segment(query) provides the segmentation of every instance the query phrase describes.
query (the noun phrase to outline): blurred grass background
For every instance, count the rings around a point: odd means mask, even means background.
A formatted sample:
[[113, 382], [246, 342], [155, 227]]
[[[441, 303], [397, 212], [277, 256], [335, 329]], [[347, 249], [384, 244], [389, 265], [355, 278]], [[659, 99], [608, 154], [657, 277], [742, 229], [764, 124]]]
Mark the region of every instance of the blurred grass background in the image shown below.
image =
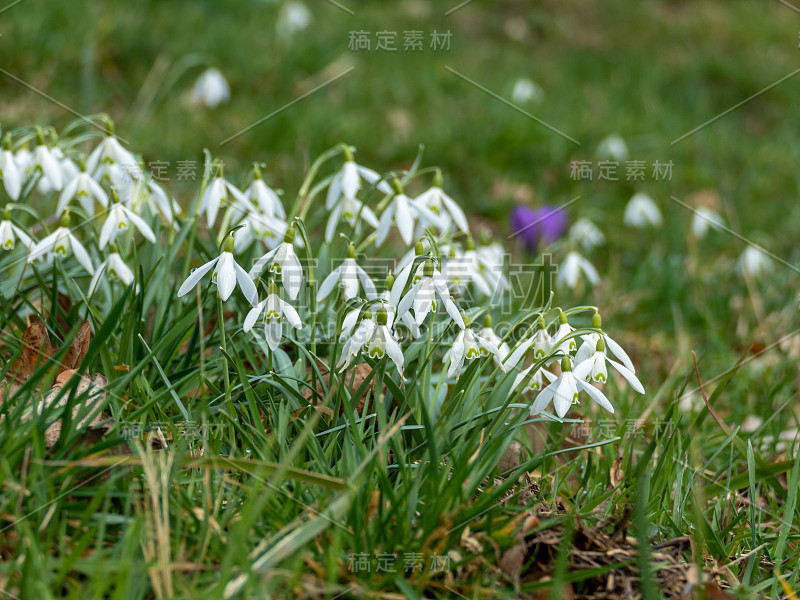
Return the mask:
[[[426, 163], [443, 167], [447, 189], [472, 212], [505, 234], [508, 211], [515, 202], [559, 204], [580, 196], [569, 208], [571, 219], [588, 215], [603, 228], [610, 243], [590, 257], [605, 278], [600, 288], [580, 295], [601, 307], [614, 330], [640, 336], [634, 345], [656, 381], [665, 377], [675, 357], [695, 348], [727, 365], [752, 345], [769, 345], [794, 328], [796, 271], [779, 263], [770, 282], [748, 290], [735, 268], [745, 243], [726, 233], [713, 233], [699, 244], [690, 241], [690, 212], [669, 198], [686, 199], [699, 190], [712, 190], [730, 227], [793, 265], [800, 264], [798, 190], [797, 99], [800, 77], [791, 77], [673, 146], [672, 141], [790, 74], [800, 67], [800, 13], [779, 2], [726, 1], [577, 2], [474, 1], [447, 15], [459, 3], [416, 0], [382, 3], [342, 0], [349, 13], [332, 2], [308, 2], [314, 22], [288, 39], [275, 32], [282, 1], [54, 2], [24, 0], [0, 14], [0, 83], [3, 97], [2, 126], [11, 127], [33, 122], [63, 126], [75, 115], [13, 79], [9, 73], [81, 114], [108, 112], [117, 124], [117, 131], [144, 160], [170, 162], [168, 187], [185, 203], [198, 185], [174, 180], [177, 160], [202, 160], [202, 147], [223, 159], [235, 179], [255, 160], [266, 162], [268, 181], [292, 194], [302, 178], [304, 166], [323, 150], [343, 141], [356, 145], [359, 161], [379, 170], [408, 167], [423, 143]], [[627, 140], [631, 159], [647, 162], [647, 181], [633, 185], [619, 169], [620, 182], [576, 181], [569, 177], [572, 160], [594, 160], [597, 144], [612, 132]], [[581, 142], [576, 145], [448, 71], [447, 66], [506, 99], [520, 76], [534, 80], [545, 92], [542, 102], [521, 107]], [[194, 108], [186, 99], [196, 76], [207, 66], [219, 67], [231, 84], [232, 101], [213, 110]], [[658, 233], [622, 231], [622, 209], [635, 190], [651, 193], [665, 214], [665, 225]], [[377, 32], [397, 31], [398, 52], [348, 50], [351, 31]], [[221, 146], [221, 142], [351, 67], [355, 70]], [[423, 31], [425, 50], [403, 52], [403, 31]], [[450, 50], [437, 52], [428, 47], [433, 30], [452, 32]], [[650, 172], [654, 161], [674, 163], [672, 180], [654, 182]]]

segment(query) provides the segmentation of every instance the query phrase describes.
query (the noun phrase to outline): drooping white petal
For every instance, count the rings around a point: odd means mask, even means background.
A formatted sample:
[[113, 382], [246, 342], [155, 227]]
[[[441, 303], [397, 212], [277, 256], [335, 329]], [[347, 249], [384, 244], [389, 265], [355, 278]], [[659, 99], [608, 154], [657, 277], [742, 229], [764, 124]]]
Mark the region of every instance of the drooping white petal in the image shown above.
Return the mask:
[[256, 287], [253, 281], [245, 270], [233, 260], [233, 264], [237, 282], [245, 297], [251, 305], [255, 305], [258, 301], [258, 295]]
[[176, 296], [181, 297], [191, 291], [208, 271], [210, 271], [220, 259], [222, 257], [218, 256], [203, 265], [192, 271], [184, 282], [180, 287]]
[[614, 413], [614, 408], [603, 393], [595, 387], [590, 384], [580, 380], [576, 380], [577, 386], [587, 392], [591, 398], [610, 413]]
[[643, 386], [635, 374], [623, 365], [611, 359], [606, 360], [630, 383], [634, 390], [641, 394], [645, 393]]
[[282, 337], [282, 321], [279, 319], [267, 319], [265, 326], [265, 335], [268, 345], [273, 352], [279, 348]]
[[245, 318], [243, 325], [243, 332], [247, 333], [252, 329], [256, 322], [258, 318], [261, 314], [266, 306], [267, 300], [265, 300], [258, 303], [252, 308], [248, 312]]
[[332, 271], [323, 281], [318, 289], [317, 298], [317, 302], [320, 302], [326, 298], [333, 290], [341, 275], [342, 266], [339, 266]]
[[71, 249], [75, 257], [88, 273], [92, 273], [95, 271], [88, 253], [81, 243], [69, 232], [69, 241]]
[[292, 326], [297, 329], [302, 328], [302, 322], [300, 318], [298, 313], [294, 307], [288, 303], [284, 301], [279, 299], [281, 309], [282, 313], [287, 319]]

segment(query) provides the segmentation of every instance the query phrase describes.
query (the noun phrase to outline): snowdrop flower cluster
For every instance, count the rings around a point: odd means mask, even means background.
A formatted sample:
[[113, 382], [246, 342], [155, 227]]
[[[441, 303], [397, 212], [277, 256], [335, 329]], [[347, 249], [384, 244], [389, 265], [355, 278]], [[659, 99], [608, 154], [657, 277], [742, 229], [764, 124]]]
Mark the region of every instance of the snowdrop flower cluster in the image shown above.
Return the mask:
[[[424, 369], [427, 383], [442, 391], [468, 376], [514, 382], [522, 394], [539, 392], [534, 409], [544, 401], [542, 382], [568, 378], [566, 363], [559, 376], [539, 363], [563, 359], [575, 362], [573, 380], [552, 394], [561, 416], [566, 392], [606, 381], [609, 365], [627, 379], [634, 369], [599, 327], [577, 336], [563, 313], [557, 331], [550, 337], [542, 316], [531, 339], [515, 340], [494, 330], [491, 314], [510, 289], [504, 246], [483, 234], [474, 238], [469, 219], [446, 186], [440, 170], [416, 166], [410, 171], [380, 172], [356, 162], [355, 149], [342, 144], [320, 155], [310, 168], [292, 204], [283, 204], [283, 193], [269, 186], [259, 162], [243, 177], [223, 172], [222, 163], [208, 155], [203, 176], [186, 212], [143, 166], [142, 160], [117, 135], [105, 117], [91, 124], [105, 124], [105, 135], [83, 134], [82, 140], [96, 137], [92, 150], [85, 156], [69, 138], [60, 139], [53, 130], [31, 129], [6, 134], [0, 154], [1, 187], [12, 202], [5, 205], [0, 222], [0, 251], [23, 264], [22, 281], [35, 285], [37, 279], [58, 272], [81, 290], [81, 297], [102, 311], [127, 287], [145, 292], [138, 274], [152, 268], [138, 261], [149, 245], [155, 244], [155, 253], [183, 257], [168, 266], [184, 264], [175, 295], [197, 304], [200, 311], [216, 308], [222, 344], [231, 326], [258, 344], [270, 366], [274, 355], [319, 357], [337, 378], [362, 361], [379, 368], [399, 386], [413, 385]], [[595, 279], [594, 268], [578, 256], [567, 260], [567, 284], [579, 273]], [[32, 207], [52, 206], [52, 214], [39, 215]], [[521, 368], [529, 349], [535, 364]], [[605, 358], [607, 347], [621, 362]], [[602, 395], [592, 387], [588, 392], [595, 400]]]
[[[101, 117], [107, 131], [87, 156], [77, 151], [71, 139], [59, 139], [53, 130], [37, 128], [5, 133], [0, 154], [0, 174], [5, 192], [13, 202], [5, 206], [0, 224], [0, 249], [13, 252], [20, 245], [26, 252], [18, 259], [27, 264], [22, 277], [34, 277], [37, 269], [64, 268], [66, 275], [81, 277], [81, 273], [92, 276], [87, 291], [90, 296], [116, 282], [128, 287], [134, 280], [134, 271], [127, 262], [131, 258], [134, 245], [138, 243], [135, 231], [146, 242], [155, 244], [158, 216], [163, 216], [168, 224], [173, 225], [181, 207], [142, 170], [140, 160], [115, 136], [111, 122]], [[40, 216], [33, 207], [46, 206], [49, 202], [54, 212]], [[32, 227], [25, 227], [25, 214], [35, 216], [37, 223]], [[33, 151], [28, 150], [29, 143], [35, 144]], [[166, 205], [168, 210], [152, 210]]]
[[[552, 400], [557, 416], [564, 417], [573, 404], [579, 403], [580, 391], [585, 392], [589, 397], [606, 410], [613, 413], [614, 408], [604, 393], [592, 384], [607, 384], [609, 363], [637, 393], [644, 394], [645, 390], [635, 373], [633, 363], [623, 349], [601, 329], [602, 323], [599, 313], [595, 312], [592, 321], [592, 331], [580, 336], [570, 324], [564, 312], [559, 309], [558, 326], [552, 337], [548, 332], [543, 315], [539, 315], [535, 333], [522, 340], [504, 362], [506, 369], [511, 370], [521, 364], [526, 354], [530, 354], [532, 362], [528, 367], [520, 371], [514, 382], [514, 388], [524, 392], [537, 393], [531, 408], [531, 415], [543, 412]], [[557, 375], [547, 368], [558, 361], [561, 373]], [[609, 357], [607, 347], [619, 362]], [[545, 387], [544, 379], [549, 383]]]

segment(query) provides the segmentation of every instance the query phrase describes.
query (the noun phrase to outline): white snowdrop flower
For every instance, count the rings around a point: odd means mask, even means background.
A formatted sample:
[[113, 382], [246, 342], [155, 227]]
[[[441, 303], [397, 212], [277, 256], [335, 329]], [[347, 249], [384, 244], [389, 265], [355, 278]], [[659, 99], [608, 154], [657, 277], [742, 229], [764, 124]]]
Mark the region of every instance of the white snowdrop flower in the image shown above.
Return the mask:
[[624, 213], [624, 223], [628, 226], [641, 229], [649, 227], [659, 227], [663, 224], [663, 219], [660, 211], [652, 198], [648, 195], [642, 192], [634, 194], [626, 206]]
[[239, 253], [245, 251], [254, 241], [262, 241], [271, 251], [277, 247], [287, 231], [287, 225], [284, 221], [280, 221], [268, 215], [257, 213], [249, 213], [240, 224], [241, 226], [234, 232], [235, 244], [235, 252]]
[[70, 201], [76, 198], [84, 210], [92, 218], [95, 213], [95, 200], [105, 208], [108, 206], [108, 196], [101, 186], [88, 174], [90, 173], [84, 171], [79, 173], [65, 185], [60, 195], [57, 207], [57, 212], [62, 213], [66, 208]]
[[580, 218], [571, 227], [568, 234], [569, 240], [582, 247], [584, 251], [589, 251], [596, 247], [603, 245], [605, 242], [605, 237], [601, 230], [591, 221], [586, 218]]
[[206, 263], [198, 268], [193, 270], [178, 290], [177, 296], [181, 297], [191, 292], [205, 274], [215, 267], [212, 276], [212, 282], [216, 283], [220, 298], [224, 301], [230, 297], [238, 283], [245, 297], [252, 305], [256, 305], [258, 301], [258, 296], [256, 287], [249, 275], [235, 260], [232, 253], [234, 242], [233, 238], [229, 236], [225, 241], [223, 252], [217, 257]]
[[271, 272], [281, 275], [281, 280], [284, 288], [293, 301], [297, 298], [304, 279], [302, 266], [293, 246], [296, 233], [294, 227], [290, 226], [286, 231], [283, 242], [273, 250], [267, 253], [257, 260], [250, 271], [250, 277], [254, 278], [258, 276], [269, 263]]
[[195, 105], [202, 106], [212, 109], [216, 108], [220, 104], [229, 102], [230, 96], [230, 90], [228, 82], [220, 70], [212, 67], [205, 70], [199, 75], [194, 84], [190, 94], [190, 102]]
[[245, 196], [256, 209], [262, 213], [286, 221], [286, 214], [284, 208], [277, 193], [265, 183], [261, 177], [260, 171], [256, 164], [255, 171], [255, 178], [244, 194]]
[[496, 345], [491, 341], [474, 332], [470, 327], [469, 319], [464, 319], [466, 327], [461, 329], [452, 344], [443, 357], [444, 363], [449, 365], [447, 375], [450, 378], [459, 376], [463, 367], [465, 360], [473, 360], [477, 358], [492, 356], [497, 360], [499, 351]]
[[520, 343], [504, 361], [506, 370], [511, 370], [521, 361], [529, 350], [533, 347], [533, 358], [538, 361], [544, 358], [551, 350], [553, 346], [553, 339], [547, 331], [543, 317], [540, 315], [537, 321], [537, 330], [535, 334]]
[[511, 99], [515, 104], [538, 103], [542, 101], [544, 97], [544, 93], [540, 86], [529, 78], [521, 77], [514, 84], [511, 94]]
[[340, 171], [335, 174], [329, 185], [326, 201], [326, 210], [332, 210], [341, 200], [355, 200], [357, 194], [362, 186], [362, 179], [370, 184], [377, 184], [377, 189], [387, 195], [393, 192], [391, 186], [385, 181], [381, 180], [381, 176], [376, 172], [366, 167], [358, 165], [355, 161], [351, 149], [346, 147], [344, 151], [345, 161]]
[[358, 200], [345, 197], [341, 202], [337, 203], [331, 212], [326, 227], [325, 240], [328, 244], [333, 240], [337, 227], [341, 221], [347, 222], [353, 229], [356, 234], [360, 233], [361, 223], [365, 222], [375, 229], [379, 228], [379, 222], [373, 211]]
[[608, 379], [608, 373], [606, 363], [611, 364], [628, 382], [634, 390], [641, 394], [646, 393], [641, 383], [634, 373], [623, 365], [609, 358], [605, 352], [605, 345], [602, 338], [597, 340], [594, 353], [588, 358], [582, 362], [578, 363], [576, 358], [576, 364], [574, 370], [575, 377], [582, 380], [588, 380], [598, 383], [606, 383]]
[[123, 231], [128, 230], [131, 223], [150, 243], [155, 243], [156, 239], [152, 229], [148, 226], [146, 222], [121, 203], [112, 201], [106, 220], [101, 229], [99, 241], [99, 248], [102, 250], [108, 244], [116, 240], [117, 236]]
[[477, 276], [481, 284], [486, 284], [482, 277], [477, 272], [478, 264], [473, 252], [469, 257], [457, 249], [456, 245], [443, 245], [439, 247], [442, 254], [442, 267], [441, 272], [448, 284], [451, 293], [458, 295], [462, 294], [468, 284], [472, 281], [473, 276]]
[[54, 157], [50, 148], [43, 144], [39, 144], [35, 148], [28, 163], [27, 169], [31, 178], [40, 173], [41, 177], [46, 180], [52, 189], [57, 191], [62, 189], [63, 183], [62, 171], [58, 159]]
[[629, 154], [627, 145], [623, 138], [617, 134], [611, 134], [602, 140], [597, 149], [597, 154], [600, 158], [613, 160], [618, 162], [622, 162], [627, 160]]
[[398, 341], [388, 325], [388, 314], [384, 306], [377, 309], [375, 319], [372, 319], [371, 311], [366, 311], [363, 319], [351, 337], [345, 341], [342, 350], [342, 354], [337, 367], [340, 371], [348, 367], [353, 358], [366, 347], [366, 352], [369, 357], [378, 360], [387, 355], [395, 365], [401, 378], [403, 378], [404, 357]]
[[703, 238], [707, 235], [709, 228], [711, 228], [718, 231], [724, 227], [724, 222], [722, 218], [717, 212], [710, 208], [703, 206], [699, 206], [694, 212], [691, 224], [693, 234], [698, 238]]
[[[511, 288], [504, 273], [505, 251], [501, 244], [496, 242], [491, 244], [481, 246], [473, 252], [478, 265], [472, 275], [472, 282], [476, 284], [476, 288], [488, 296], [493, 296]], [[471, 252], [471, 237], [467, 242], [467, 249], [464, 254], [469, 256]], [[482, 278], [486, 282], [489, 291], [485, 290], [478, 282]]]
[[312, 14], [303, 2], [296, 0], [287, 0], [282, 6], [279, 12], [276, 22], [276, 31], [281, 37], [288, 38], [292, 37], [295, 33], [303, 31], [309, 27], [313, 20]]
[[271, 279], [267, 298], [257, 304], [248, 312], [243, 325], [243, 331], [247, 332], [251, 330], [260, 315], [264, 312], [265, 337], [268, 345], [273, 352], [278, 349], [283, 335], [283, 322], [284, 318], [296, 329], [302, 329], [302, 323], [296, 309], [277, 295], [277, 289], [273, 280]]
[[483, 327], [478, 334], [479, 338], [483, 339], [492, 344], [498, 350], [494, 356], [496, 364], [505, 372], [508, 368], [503, 362], [510, 353], [510, 348], [508, 344], [499, 337], [493, 329], [491, 316], [487, 314], [484, 318]]
[[[528, 367], [520, 372], [515, 379], [512, 385], [512, 390], [517, 390], [524, 381], [525, 385], [520, 391], [520, 393], [533, 392], [538, 392], [542, 390], [544, 377], [548, 382], [553, 382], [557, 377], [549, 371], [541, 367], [535, 370], [536, 364], [535, 362]], [[530, 372], [534, 370], [532, 374]]]
[[[396, 304], [391, 300], [391, 290], [395, 280], [393, 275], [389, 273], [386, 278], [385, 283], [385, 289], [378, 297], [387, 313], [389, 322], [394, 329], [401, 323], [406, 327], [414, 338], [420, 337], [421, 333], [419, 327], [411, 313], [407, 312], [398, 318], [396, 323], [397, 308]], [[357, 322], [358, 317], [361, 312], [361, 308], [356, 308], [348, 313], [343, 320], [340, 341], [350, 336]]]
[[94, 269], [89, 254], [83, 246], [69, 230], [70, 217], [66, 211], [62, 216], [59, 228], [51, 234], [44, 238], [32, 247], [28, 255], [27, 260], [29, 264], [38, 259], [50, 253], [63, 258], [72, 253], [76, 259], [90, 275], [94, 273]]
[[399, 182], [395, 178], [395, 193], [381, 216], [376, 233], [376, 246], [380, 247], [387, 237], [393, 222], [395, 223], [403, 241], [409, 247], [412, 243], [415, 220], [419, 219], [421, 226], [436, 226], [442, 229], [442, 221], [430, 210], [425, 206], [414, 202], [402, 192]]
[[554, 354], [562, 353], [567, 354], [577, 351], [577, 341], [576, 337], [567, 337], [574, 332], [574, 328], [568, 323], [566, 315], [559, 308], [559, 326], [552, 338], [552, 346]]
[[180, 206], [161, 186], [151, 179], [143, 181], [144, 180], [135, 182], [135, 189], [132, 195], [132, 200], [131, 205], [133, 210], [137, 212], [141, 212], [142, 206], [146, 204], [154, 214], [160, 214], [165, 221], [170, 224], [177, 230], [178, 228], [175, 217], [181, 214], [182, 210]]
[[114, 174], [111, 179], [112, 183], [120, 183], [115, 180], [127, 173], [128, 179], [141, 179], [142, 175], [136, 157], [129, 151], [124, 148], [109, 129], [108, 134], [90, 154], [86, 164], [86, 171], [92, 174], [96, 179], [100, 180], [104, 174], [107, 175], [112, 172], [104, 169], [105, 166], [115, 165], [119, 169], [113, 170]]
[[562, 372], [558, 377], [538, 394], [531, 407], [531, 415], [542, 413], [552, 399], [555, 410], [559, 418], [563, 418], [569, 410], [571, 405], [579, 402], [579, 391], [585, 391], [592, 399], [609, 412], [614, 413], [614, 408], [602, 392], [574, 374], [572, 370], [572, 362], [569, 356], [564, 356], [561, 363]]
[[10, 138], [6, 137], [6, 147], [0, 150], [0, 177], [2, 177], [4, 187], [10, 198], [14, 200], [18, 199], [21, 191], [24, 169], [21, 173], [15, 160], [15, 156], [10, 149]]
[[774, 263], [771, 257], [760, 248], [753, 245], [749, 245], [741, 255], [739, 261], [739, 267], [742, 273], [746, 276], [756, 278], [772, 272], [774, 268]]
[[112, 250], [107, 259], [100, 264], [96, 270], [90, 284], [88, 292], [90, 296], [94, 293], [100, 281], [102, 275], [105, 275], [108, 280], [113, 281], [119, 281], [128, 287], [134, 280], [134, 275], [131, 269], [125, 263], [116, 250]]
[[[576, 364], [581, 363], [590, 358], [595, 351], [598, 340], [603, 340], [603, 352], [607, 354], [607, 349], [629, 370], [635, 374], [636, 369], [632, 361], [623, 348], [614, 340], [604, 332], [600, 334], [593, 332], [581, 337], [583, 342], [577, 351], [575, 359]], [[599, 313], [595, 312], [592, 319], [592, 328], [602, 330], [602, 320]]]
[[561, 286], [565, 285], [571, 289], [576, 289], [580, 280], [581, 273], [585, 274], [592, 285], [597, 285], [600, 280], [598, 272], [592, 264], [585, 258], [575, 251], [570, 251], [562, 264], [557, 276], [557, 286]]
[[332, 270], [320, 285], [317, 295], [317, 302], [324, 300], [334, 289], [338, 282], [341, 286], [345, 300], [350, 300], [358, 295], [359, 285], [364, 289], [365, 294], [368, 299], [377, 299], [377, 292], [376, 287], [367, 273], [355, 261], [356, 252], [355, 247], [351, 242], [348, 247], [346, 259], [339, 266]]
[[10, 210], [7, 206], [3, 212], [2, 220], [0, 220], [0, 247], [5, 251], [13, 250], [15, 246], [15, 240], [18, 239], [28, 250], [35, 244], [29, 235], [20, 228], [13, 224], [10, 214]]
[[[436, 296], [440, 299], [447, 313], [460, 328], [465, 328], [463, 319], [449, 292], [446, 280], [435, 266], [432, 260], [428, 259], [423, 266], [422, 278], [416, 282], [398, 304], [398, 316], [402, 317], [413, 306], [416, 323], [421, 324], [429, 313], [436, 310]], [[397, 280], [395, 287], [401, 279]]]
[[52, 152], [54, 157], [58, 159], [62, 174], [62, 181], [65, 186], [67, 184], [80, 174], [81, 170], [72, 159], [65, 156], [64, 155], [60, 148], [55, 147]]
[[211, 227], [215, 222], [220, 206], [224, 203], [228, 204], [240, 210], [245, 210], [251, 206], [244, 194], [235, 186], [230, 183], [220, 174], [207, 185], [201, 200], [199, 210], [206, 213], [208, 227]]
[[455, 223], [456, 227], [465, 233], [469, 233], [469, 226], [465, 214], [459, 205], [448, 195], [441, 188], [443, 182], [441, 174], [437, 171], [434, 181], [434, 185], [415, 199], [413, 203], [425, 207], [440, 218], [442, 233], [450, 230], [452, 223]]
[[31, 157], [31, 152], [27, 147], [23, 147], [16, 150], [14, 154], [14, 161], [21, 178], [24, 181], [27, 172]]

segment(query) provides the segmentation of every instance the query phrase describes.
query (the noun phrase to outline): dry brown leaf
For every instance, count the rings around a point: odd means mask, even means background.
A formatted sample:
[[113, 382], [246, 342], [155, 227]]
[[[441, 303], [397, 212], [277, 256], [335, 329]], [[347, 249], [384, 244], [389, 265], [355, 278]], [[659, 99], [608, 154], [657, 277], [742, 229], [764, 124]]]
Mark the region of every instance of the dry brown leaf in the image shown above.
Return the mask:
[[[103, 419], [101, 407], [106, 397], [107, 380], [103, 375], [97, 374], [91, 376], [85, 373], [80, 379], [75, 392], [78, 399], [72, 409], [72, 420], [75, 430], [85, 430], [100, 423]], [[55, 416], [60, 413], [56, 410], [66, 405], [69, 399], [69, 394], [65, 393], [59, 398], [59, 394], [68, 381], [75, 375], [75, 371], [65, 371], [58, 375], [58, 383], [49, 390], [44, 398], [37, 404], [36, 408], [28, 411], [22, 416], [22, 421], [27, 421], [33, 418], [34, 414], [40, 415], [50, 408], [54, 419], [45, 432], [45, 443], [48, 448], [54, 445], [60, 436], [62, 427], [62, 419]]]
[[623, 459], [622, 455], [617, 455], [610, 469], [610, 481], [611, 487], [616, 487], [624, 478], [624, 472], [621, 467]]

